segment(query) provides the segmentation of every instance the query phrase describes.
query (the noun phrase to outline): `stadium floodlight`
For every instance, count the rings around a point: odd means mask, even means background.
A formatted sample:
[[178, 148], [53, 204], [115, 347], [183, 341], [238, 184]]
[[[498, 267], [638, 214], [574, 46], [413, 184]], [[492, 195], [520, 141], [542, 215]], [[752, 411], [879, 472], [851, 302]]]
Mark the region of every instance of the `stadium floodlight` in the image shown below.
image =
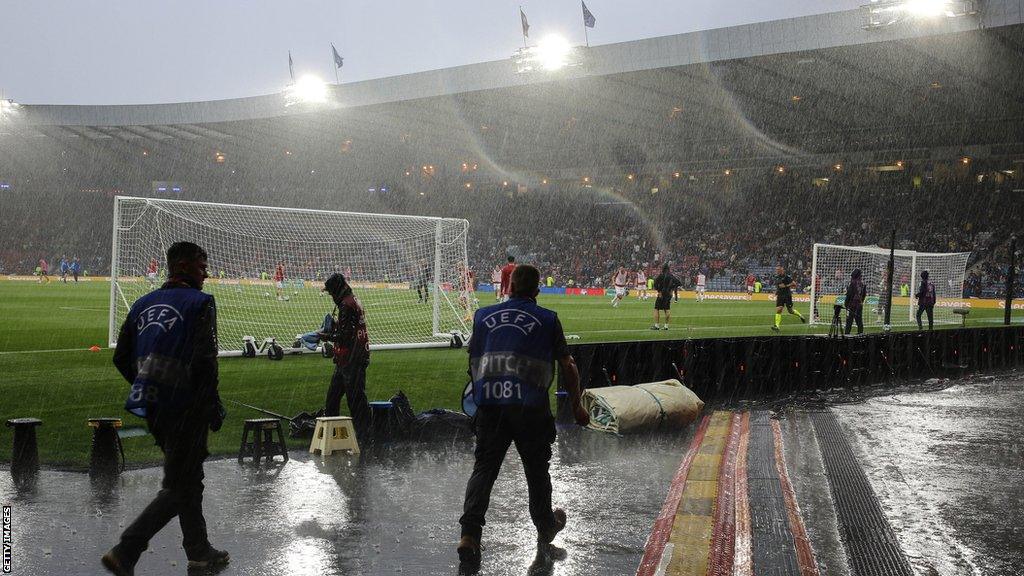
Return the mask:
[[286, 89], [286, 105], [290, 105], [303, 103], [310, 104], [323, 103], [327, 101], [328, 97], [328, 86], [323, 80], [314, 75], [304, 75]]
[[14, 114], [20, 109], [20, 105], [12, 100], [8, 99], [0, 99], [0, 119]]
[[513, 60], [517, 68], [517, 73], [542, 72], [556, 72], [568, 67], [580, 66], [583, 62], [584, 56], [582, 47], [574, 47], [563, 37], [555, 34], [544, 37], [537, 46], [520, 48], [513, 54]]
[[869, 4], [862, 6], [867, 15], [866, 29], [878, 28], [892, 25], [912, 19], [933, 19], [943, 17], [952, 18], [979, 14], [978, 0], [872, 0]]

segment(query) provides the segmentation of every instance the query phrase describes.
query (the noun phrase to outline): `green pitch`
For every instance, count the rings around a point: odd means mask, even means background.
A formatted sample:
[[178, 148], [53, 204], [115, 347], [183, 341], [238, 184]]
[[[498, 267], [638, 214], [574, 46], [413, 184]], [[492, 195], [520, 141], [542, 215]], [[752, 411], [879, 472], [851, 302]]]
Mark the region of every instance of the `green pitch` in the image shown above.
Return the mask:
[[[111, 351], [106, 349], [109, 287], [106, 282], [38, 284], [3, 280], [0, 284], [0, 421], [16, 417], [39, 417], [45, 422], [38, 430], [40, 458], [50, 464], [80, 467], [87, 462], [91, 437], [85, 422], [88, 417], [122, 417], [127, 427], [145, 424], [121, 409], [128, 388], [111, 364]], [[639, 301], [631, 294], [615, 309], [607, 296], [540, 296], [540, 303], [559, 312], [566, 334], [580, 336], [569, 344], [627, 340], [696, 338], [726, 336], [769, 336], [775, 306], [770, 302], [684, 300], [674, 304], [670, 331], [651, 331], [653, 300]], [[303, 355], [272, 362], [263, 357], [255, 359], [227, 358], [220, 362], [221, 397], [260, 406], [287, 415], [321, 408], [334, 365], [317, 355]], [[427, 349], [419, 350], [374, 351], [367, 375], [370, 400], [387, 399], [398, 389], [406, 391], [416, 411], [437, 407], [457, 409], [466, 378], [466, 350]], [[222, 430], [209, 438], [213, 454], [236, 454], [244, 418], [259, 417], [255, 412], [228, 404], [229, 417]], [[148, 435], [124, 439], [129, 464], [152, 463], [161, 457]], [[781, 333], [787, 335], [827, 332], [827, 326], [808, 326], [785, 314]], [[381, 294], [356, 292], [366, 303], [372, 338], [375, 313], [387, 315]], [[969, 323], [989, 327], [1001, 317], [1001, 311], [975, 309]], [[0, 428], [0, 461], [11, 460], [10, 428]], [[309, 322], [311, 330], [331, 308], [330, 300], [317, 297], [310, 287], [310, 296], [323, 307]], [[262, 304], [266, 316], [296, 303], [269, 300]], [[403, 299], [397, 306], [415, 306], [415, 293], [391, 293]], [[482, 306], [494, 302], [492, 293], [477, 293]], [[217, 294], [221, 308], [228, 304], [228, 294]], [[87, 351], [94, 344], [103, 348], [98, 352]], [[304, 447], [307, 443], [299, 441], [293, 447]]]

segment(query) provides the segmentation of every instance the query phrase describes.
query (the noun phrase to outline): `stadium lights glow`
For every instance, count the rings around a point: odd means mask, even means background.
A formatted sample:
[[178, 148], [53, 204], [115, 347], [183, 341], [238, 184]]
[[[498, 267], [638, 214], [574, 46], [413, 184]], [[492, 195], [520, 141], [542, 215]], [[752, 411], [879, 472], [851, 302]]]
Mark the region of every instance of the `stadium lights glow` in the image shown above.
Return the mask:
[[933, 19], [941, 17], [951, 18], [978, 14], [978, 0], [872, 0], [869, 4], [862, 6], [867, 15], [867, 22], [864, 27], [869, 29], [893, 25], [908, 19]]
[[730, 176], [731, 174], [731, 170], [729, 169], [725, 169], [724, 173], [726, 176]]
[[0, 118], [12, 115], [18, 112], [20, 105], [12, 100], [8, 99], [0, 99]]
[[298, 79], [295, 83], [289, 86], [286, 91], [287, 95], [286, 105], [290, 105], [304, 103], [313, 104], [326, 102], [328, 98], [328, 86], [323, 80], [316, 76], [312, 75], [304, 75]]
[[555, 72], [567, 67], [582, 65], [583, 55], [580, 47], [573, 47], [564, 37], [553, 34], [547, 36], [540, 41], [537, 46], [520, 48], [513, 54], [513, 60], [517, 67], [517, 73], [524, 73], [540, 71], [549, 72]]

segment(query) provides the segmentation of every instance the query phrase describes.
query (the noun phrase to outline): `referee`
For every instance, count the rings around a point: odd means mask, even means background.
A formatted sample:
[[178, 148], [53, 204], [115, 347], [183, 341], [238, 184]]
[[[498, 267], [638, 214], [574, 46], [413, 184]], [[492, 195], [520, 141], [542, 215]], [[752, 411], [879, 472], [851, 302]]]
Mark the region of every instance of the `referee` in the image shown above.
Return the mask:
[[776, 286], [776, 308], [772, 330], [779, 331], [781, 326], [782, 314], [783, 308], [786, 308], [789, 314], [797, 316], [803, 324], [806, 320], [793, 306], [792, 289], [796, 287], [796, 283], [786, 272], [784, 266], [778, 265], [776, 269], [775, 288]]
[[659, 330], [660, 313], [664, 310], [665, 321], [660, 330], [668, 330], [670, 318], [670, 310], [673, 294], [681, 285], [681, 281], [670, 273], [669, 264], [664, 264], [660, 275], [655, 278], [653, 282], [653, 287], [657, 294], [654, 309], [654, 323], [651, 328], [653, 330]]

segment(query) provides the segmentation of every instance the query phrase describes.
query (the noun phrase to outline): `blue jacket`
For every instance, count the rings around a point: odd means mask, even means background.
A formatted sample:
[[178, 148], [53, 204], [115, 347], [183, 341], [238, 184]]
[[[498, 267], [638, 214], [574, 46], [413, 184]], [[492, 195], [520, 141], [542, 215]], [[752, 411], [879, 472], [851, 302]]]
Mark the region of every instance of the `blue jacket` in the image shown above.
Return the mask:
[[183, 284], [170, 282], [137, 300], [129, 312], [120, 332], [113, 362], [131, 386], [125, 405], [126, 410], [136, 415], [151, 418], [157, 413], [173, 416], [189, 412], [212, 417], [219, 404], [217, 362], [216, 316], [213, 296]]
[[506, 302], [476, 310], [473, 331], [469, 346], [470, 366], [474, 401], [478, 406], [505, 405], [545, 406], [549, 403], [548, 390], [553, 378], [555, 359], [564, 352], [564, 337], [556, 312], [540, 307], [533, 299], [513, 298]]

